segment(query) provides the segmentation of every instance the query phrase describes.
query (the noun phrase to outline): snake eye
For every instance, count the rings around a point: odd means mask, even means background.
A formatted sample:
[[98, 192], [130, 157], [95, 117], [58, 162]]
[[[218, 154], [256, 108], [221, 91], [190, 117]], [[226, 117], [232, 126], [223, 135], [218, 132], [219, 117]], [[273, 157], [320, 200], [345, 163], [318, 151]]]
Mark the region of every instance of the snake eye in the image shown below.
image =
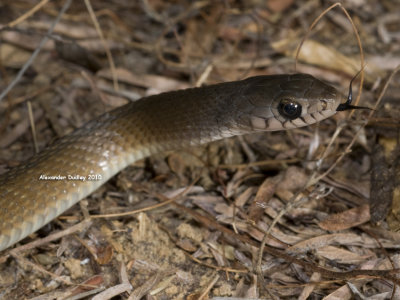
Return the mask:
[[281, 115], [286, 118], [290, 120], [293, 120], [301, 116], [302, 111], [302, 107], [298, 102], [288, 99], [284, 99], [282, 100], [281, 100], [278, 106], [278, 110]]

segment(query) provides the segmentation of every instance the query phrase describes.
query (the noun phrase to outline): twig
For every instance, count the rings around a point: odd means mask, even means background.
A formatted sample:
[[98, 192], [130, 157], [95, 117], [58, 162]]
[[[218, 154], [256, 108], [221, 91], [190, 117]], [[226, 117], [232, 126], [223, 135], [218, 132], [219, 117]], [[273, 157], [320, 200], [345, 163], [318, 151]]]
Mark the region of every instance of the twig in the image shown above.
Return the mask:
[[205, 298], [211, 289], [217, 282], [219, 280], [219, 276], [217, 273], [216, 275], [206, 288], [201, 295], [200, 295], [198, 299], [200, 300]]
[[28, 11], [21, 16], [19, 17], [15, 20], [7, 24], [7, 27], [11, 28], [14, 27], [25, 20], [31, 16], [40, 9], [44, 6], [50, 1], [48, 0], [43, 0], [40, 2]]
[[359, 135], [368, 123], [369, 121], [372, 117], [380, 103], [393, 77], [400, 69], [400, 65], [398, 65], [392, 72], [389, 77], [384, 86], [373, 108], [370, 112], [367, 118], [363, 123], [358, 129], [355, 134], [352, 140], [346, 148], [337, 159], [330, 167], [328, 170], [321, 175], [315, 178], [312, 182], [312, 184], [314, 184], [319, 181], [330, 173], [336, 166], [344, 157], [345, 155], [349, 153], [352, 147], [356, 141]]
[[0, 103], [4, 97], [9, 93], [20, 80], [30, 65], [32, 64], [36, 57], [40, 52], [42, 48], [47, 42], [55, 27], [59, 22], [60, 21], [62, 16], [66, 11], [69, 7], [72, 2], [72, 0], [66, 0], [58, 15], [54, 21], [51, 25], [47, 33], [43, 38], [40, 43], [26, 63], [23, 66], [20, 70], [17, 75], [14, 79], [4, 90], [0, 95]]
[[17, 253], [31, 249], [36, 247], [53, 241], [76, 232], [82, 232], [92, 224], [92, 220], [85, 220], [64, 230], [50, 235], [44, 238], [40, 239], [38, 239], [32, 242], [13, 249], [8, 252], [10, 253]]
[[[164, 201], [160, 203], [150, 206], [135, 210], [121, 213], [108, 214], [98, 215], [93, 215], [92, 214], [91, 219], [104, 218], [108, 218], [126, 216], [134, 215], [143, 212], [153, 210], [157, 208], [161, 207], [174, 202], [176, 201], [190, 192], [194, 185], [200, 178], [200, 176], [198, 176], [198, 177], [194, 179], [192, 183], [181, 192], [177, 195], [171, 198], [170, 198], [163, 196], [162, 198]], [[158, 197], [160, 194], [156, 193]]]
[[40, 152], [39, 151], [39, 147], [38, 147], [36, 131], [35, 123], [35, 119], [33, 114], [31, 101], [27, 101], [28, 112], [31, 129], [33, 138], [34, 145], [36, 153]]
[[109, 62], [112, 75], [113, 79], [114, 88], [117, 92], [119, 89], [118, 82], [118, 78], [116, 72], [114, 61], [110, 50], [104, 38], [104, 36], [96, 17], [90, 2], [90, 0], [84, 0], [85, 4], [88, 10], [90, 16], [101, 41], [106, 52], [107, 58]]
[[[299, 203], [296, 201], [303, 191], [315, 184], [330, 172], [337, 164], [348, 152], [354, 143], [355, 139], [350, 144], [333, 165], [323, 175], [316, 177], [324, 159], [326, 158], [333, 143], [339, 135], [344, 126], [340, 126], [335, 132], [323, 154], [317, 167], [308, 179], [303, 188], [294, 195], [288, 202], [285, 207], [274, 219], [272, 223], [269, 227], [261, 243], [257, 258], [257, 263], [254, 269], [255, 269], [262, 283], [263, 279], [261, 266], [264, 249], [268, 236], [273, 228], [283, 215], [295, 205]], [[361, 96], [364, 77], [364, 57], [361, 40], [358, 34], [357, 29], [346, 9], [342, 5], [341, 3], [335, 3], [322, 12], [313, 22], [298, 46], [296, 51], [295, 62], [295, 69], [296, 71], [298, 57], [303, 44], [310, 34], [312, 30], [322, 17], [338, 5], [342, 10], [352, 25], [360, 50], [361, 68], [360, 87], [356, 102], [357, 104]]]
[[40, 265], [33, 263], [19, 254], [18, 252], [12, 251], [11, 250], [11, 255], [20, 263], [22, 263], [29, 266], [38, 271], [49, 276], [55, 280], [59, 281], [67, 285], [72, 285], [72, 283], [64, 278], [46, 270], [45, 268]]
[[109, 299], [125, 292], [131, 291], [132, 289], [132, 285], [130, 284], [126, 268], [124, 262], [120, 262], [120, 276], [121, 284], [119, 284], [109, 288], [98, 294], [94, 297], [91, 299], [96, 300], [100, 300]]
[[[358, 104], [361, 97], [363, 84], [364, 80], [364, 65], [365, 67], [364, 58], [364, 54], [361, 41], [356, 27], [349, 14], [346, 10], [341, 3], [337, 2], [332, 5], [322, 12], [314, 21], [309, 28], [304, 37], [301, 41], [296, 51], [295, 62], [295, 71], [297, 67], [297, 62], [300, 51], [303, 44], [310, 34], [312, 30], [322, 17], [327, 13], [334, 8], [338, 6], [340, 7], [351, 24], [356, 37], [360, 52], [360, 59], [361, 63], [360, 70], [361, 70], [359, 91], [355, 103], [356, 106]], [[353, 112], [349, 113], [349, 118], [350, 118]]]

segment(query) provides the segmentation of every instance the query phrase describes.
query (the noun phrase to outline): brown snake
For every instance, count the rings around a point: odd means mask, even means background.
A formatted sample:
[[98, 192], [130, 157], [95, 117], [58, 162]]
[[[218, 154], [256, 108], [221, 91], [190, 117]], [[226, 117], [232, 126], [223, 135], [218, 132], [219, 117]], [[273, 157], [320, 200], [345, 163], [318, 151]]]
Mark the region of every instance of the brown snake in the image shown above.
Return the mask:
[[[334, 88], [309, 75], [303, 74], [289, 75], [259, 76], [238, 81], [165, 93], [144, 98], [138, 101], [130, 103], [99, 116], [47, 148], [23, 164], [0, 176], [0, 251], [14, 244], [52, 220], [83, 198], [91, 193], [118, 172], [135, 161], [158, 152], [202, 144], [227, 137], [259, 131], [269, 131], [284, 130], [310, 125], [333, 115], [338, 110], [344, 110], [342, 102], [347, 99]], [[86, 176], [85, 181], [70, 177], [75, 175]]]

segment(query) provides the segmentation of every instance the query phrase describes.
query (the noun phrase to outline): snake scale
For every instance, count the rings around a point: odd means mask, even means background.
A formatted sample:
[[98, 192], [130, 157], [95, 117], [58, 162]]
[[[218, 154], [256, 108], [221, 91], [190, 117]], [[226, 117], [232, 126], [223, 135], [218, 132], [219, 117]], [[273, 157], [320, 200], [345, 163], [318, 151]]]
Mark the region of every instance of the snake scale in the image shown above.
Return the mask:
[[[343, 102], [347, 98], [331, 86], [307, 74], [256, 76], [243, 80], [177, 91], [146, 97], [110, 111], [90, 121], [70, 134], [60, 139], [26, 162], [4, 174], [0, 178], [0, 251], [9, 247], [35, 231], [61, 214], [70, 207], [91, 193], [118, 172], [133, 162], [158, 152], [183, 148], [237, 135], [260, 131], [275, 131], [301, 127], [318, 122], [335, 114], [337, 110], [345, 110]], [[86, 181], [76, 179], [80, 176], [86, 176]]]

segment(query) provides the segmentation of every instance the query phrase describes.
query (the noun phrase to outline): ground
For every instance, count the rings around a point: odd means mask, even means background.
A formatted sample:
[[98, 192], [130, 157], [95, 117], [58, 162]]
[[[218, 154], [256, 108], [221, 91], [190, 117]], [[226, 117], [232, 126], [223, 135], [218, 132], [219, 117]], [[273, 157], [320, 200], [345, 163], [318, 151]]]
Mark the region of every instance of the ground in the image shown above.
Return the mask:
[[[133, 164], [55, 220], [13, 247], [0, 252], [0, 299], [168, 299], [210, 299], [217, 297], [276, 299], [398, 299], [400, 249], [399, 218], [400, 197], [399, 104], [400, 76], [394, 75], [387, 90], [383, 88], [393, 70], [400, 64], [399, 3], [392, 1], [342, 1], [360, 35], [365, 58], [363, 65], [352, 26], [339, 5], [323, 17], [302, 45], [296, 72], [309, 73], [347, 94], [350, 81], [364, 65], [364, 87], [359, 104], [375, 109], [339, 113], [319, 124], [290, 131], [260, 133], [218, 141], [204, 146], [157, 154]], [[327, 1], [186, 1], [182, 0], [100, 1], [62, 1], [37, 1], [20, 0], [0, 2], [0, 91], [8, 93], [0, 95], [0, 172], [6, 177], [8, 169], [23, 163], [38, 151], [102, 113], [145, 96], [166, 91], [241, 79], [252, 76], [295, 72], [295, 52], [315, 19], [334, 2]], [[46, 36], [48, 40], [31, 64], [28, 59]], [[7, 89], [23, 66], [29, 66], [14, 87]], [[352, 86], [356, 97], [360, 81], [359, 75]], [[63, 8], [68, 8], [57, 21]], [[39, 4], [38, 11], [29, 14]]]

